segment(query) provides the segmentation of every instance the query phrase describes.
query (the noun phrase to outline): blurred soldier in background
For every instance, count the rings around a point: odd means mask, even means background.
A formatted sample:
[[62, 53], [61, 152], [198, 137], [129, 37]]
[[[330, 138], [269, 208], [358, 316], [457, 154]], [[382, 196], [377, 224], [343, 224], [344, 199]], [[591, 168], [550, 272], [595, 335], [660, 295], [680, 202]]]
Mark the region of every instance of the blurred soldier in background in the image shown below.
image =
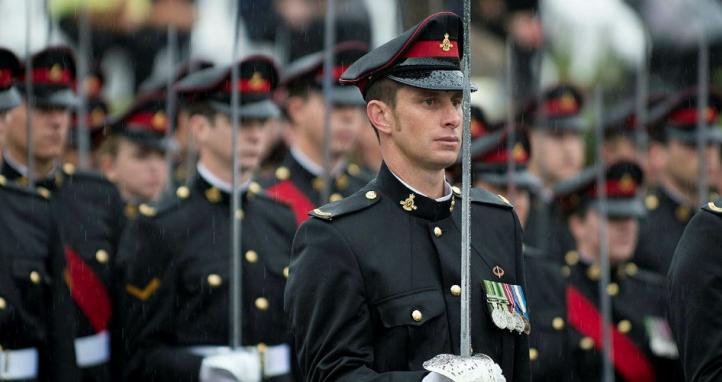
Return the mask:
[[[352, 63], [368, 51], [367, 45], [360, 42], [346, 42], [338, 44], [334, 50], [336, 66], [332, 78], [334, 82], [333, 90], [330, 95], [323, 94], [321, 90], [323, 75], [323, 51], [299, 59], [288, 66], [283, 81], [288, 93], [285, 108], [291, 127], [292, 141], [290, 149], [282, 163], [275, 171], [273, 179], [269, 179], [265, 183], [269, 195], [288, 204], [293, 208], [298, 224], [308, 219], [307, 213], [324, 202], [321, 198], [324, 187], [324, 151], [326, 139], [331, 154], [329, 196], [331, 201], [335, 201], [351, 194], [367, 183], [369, 179], [357, 164], [347, 163], [347, 156], [352, 153], [360, 129], [369, 126], [365, 123], [362, 109], [364, 101], [357, 88], [338, 84], [338, 80], [342, 72]], [[333, 107], [330, 113], [331, 134], [325, 138], [324, 97], [330, 96]]]
[[[289, 207], [268, 197], [252, 177], [260, 162], [264, 131], [280, 112], [269, 97], [279, 81], [275, 63], [264, 56], [252, 56], [237, 63], [240, 75], [238, 84], [231, 84], [231, 67], [210, 68], [191, 74], [179, 83], [177, 89], [186, 104], [190, 125], [200, 153], [196, 179], [191, 185], [178, 187], [174, 197], [155, 207], [143, 205], [141, 215], [128, 230], [124, 241], [121, 261], [125, 274], [125, 295], [124, 330], [129, 358], [124, 374], [129, 379], [165, 381], [189, 380], [216, 381], [223, 376], [234, 375], [231, 380], [254, 381], [293, 381], [293, 361], [282, 304], [291, 242], [295, 229], [295, 220]], [[241, 348], [231, 349], [227, 346], [230, 340], [231, 273], [229, 259], [232, 232], [229, 228], [231, 216], [242, 221], [242, 248], [243, 258], [241, 315], [243, 319]], [[240, 92], [240, 108], [241, 128], [238, 132], [237, 153], [232, 153], [231, 94], [234, 85]], [[239, 156], [242, 209], [230, 214], [234, 155]]]
[[[63, 47], [50, 47], [31, 56], [33, 91], [30, 111], [32, 117], [31, 136], [28, 142], [27, 106], [13, 108], [2, 173], [9, 180], [25, 186], [32, 180], [40, 194], [49, 199], [52, 213], [59, 229], [68, 269], [65, 281], [69, 283], [72, 297], [75, 302], [75, 318], [76, 332], [75, 347], [77, 364], [82, 368], [84, 381], [104, 381], [110, 379], [110, 335], [112, 311], [111, 290], [113, 276], [112, 265], [117, 244], [123, 228], [122, 203], [114, 186], [98, 175], [77, 171], [72, 164], [61, 165], [59, 161], [62, 156], [68, 134], [71, 109], [78, 103], [75, 94], [75, 62], [71, 50]], [[27, 152], [29, 143], [33, 146], [33, 169], [28, 169]], [[24, 85], [19, 86], [27, 104], [29, 96]], [[38, 280], [45, 281], [45, 276], [38, 273]]]
[[[660, 175], [659, 186], [651, 190], [644, 200], [648, 214], [640, 229], [640, 240], [635, 256], [635, 262], [641, 267], [666, 276], [677, 243], [682, 234], [687, 223], [703, 200], [698, 200], [697, 189], [699, 174], [699, 157], [696, 146], [698, 113], [696, 89], [687, 89], [660, 106], [662, 116], [650, 129], [650, 139], [649, 156], [662, 159], [649, 159], [663, 162], [663, 171]], [[707, 173], [706, 179], [709, 184], [714, 184], [713, 176], [718, 173], [720, 165], [720, 151], [719, 144], [722, 133], [714, 124], [722, 107], [722, 99], [715, 93], [711, 93], [708, 100], [708, 108], [705, 113], [706, 120], [705, 140], [707, 144], [705, 151], [705, 169]]]
[[103, 142], [99, 151], [99, 166], [104, 175], [115, 184], [126, 204], [124, 210], [127, 218], [134, 218], [139, 204], [150, 203], [159, 199], [167, 184], [169, 175], [165, 160], [165, 155], [169, 145], [166, 136], [170, 116], [165, 115], [165, 97], [161, 95], [151, 95], [141, 98], [124, 113], [109, 122], [109, 135]]
[[[566, 307], [564, 295], [565, 279], [562, 274], [560, 264], [537, 248], [525, 244], [524, 249], [525, 272], [527, 284], [534, 286], [526, 292], [530, 321], [533, 328], [529, 340], [532, 381], [572, 381], [572, 374], [568, 366], [572, 361], [572, 354], [569, 350], [567, 327], [564, 322]], [[521, 225], [524, 226], [528, 217], [530, 194], [539, 190], [541, 183], [535, 176], [530, 174], [527, 169], [531, 149], [528, 137], [528, 130], [522, 127], [516, 127], [513, 131], [506, 125], [488, 127], [481, 109], [472, 106], [472, 153], [474, 186], [502, 195], [506, 195], [513, 204]], [[508, 170], [510, 156], [513, 164], [513, 176]], [[513, 139], [509, 146], [508, 135], [513, 133]]]
[[601, 325], [603, 319], [599, 302], [600, 258], [600, 224], [606, 224], [608, 254], [610, 266], [610, 281], [604, 289], [611, 299], [611, 326], [614, 357], [612, 361], [617, 379], [631, 381], [680, 381], [681, 377], [675, 346], [666, 321], [666, 300], [665, 279], [655, 274], [638, 268], [631, 260], [639, 232], [638, 218], [644, 215], [645, 210], [639, 198], [643, 177], [641, 168], [633, 162], [618, 162], [605, 167], [605, 187], [607, 219], [600, 212], [602, 195], [596, 183], [597, 168], [589, 168], [577, 177], [559, 185], [557, 197], [575, 241], [575, 250], [566, 254], [565, 260], [569, 269], [568, 283], [566, 289], [567, 311], [566, 321], [559, 324], [571, 326], [570, 348], [573, 352], [574, 364], [567, 365], [576, 380], [590, 381], [601, 380], [603, 347]]

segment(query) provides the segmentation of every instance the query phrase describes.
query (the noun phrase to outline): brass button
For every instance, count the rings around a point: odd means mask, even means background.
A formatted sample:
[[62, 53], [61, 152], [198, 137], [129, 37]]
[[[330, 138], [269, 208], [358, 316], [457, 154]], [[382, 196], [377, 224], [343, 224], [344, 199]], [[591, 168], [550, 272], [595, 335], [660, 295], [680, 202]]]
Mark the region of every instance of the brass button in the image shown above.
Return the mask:
[[373, 200], [377, 198], [377, 193], [374, 191], [368, 191], [367, 193], [366, 191], [365, 197], [370, 200]]
[[190, 192], [189, 188], [185, 186], [181, 186], [177, 188], [176, 193], [177, 197], [181, 199], [185, 199], [189, 197]]
[[262, 189], [259, 183], [255, 182], [251, 182], [248, 189], [248, 192], [252, 194], [256, 194], [260, 193]]
[[209, 187], [211, 188], [206, 189], [204, 193], [206, 197], [207, 200], [212, 203], [217, 203], [221, 201], [222, 197], [221, 192], [218, 188], [214, 187]]
[[613, 282], [607, 285], [607, 293], [611, 296], [617, 296], [619, 292], [619, 285], [616, 283]]
[[5, 177], [6, 176], [0, 175], [0, 186], [4, 186], [5, 185], [7, 181]]
[[452, 192], [457, 195], [460, 195], [461, 193], [461, 191], [459, 187], [455, 186], [452, 187]]
[[0, 310], [2, 310], [6, 308], [7, 304], [5, 299], [1, 297], [0, 298]]
[[676, 210], [675, 212], [677, 219], [683, 222], [687, 221], [689, 219], [691, 212], [690, 208], [689, 208], [685, 206], [679, 206]]
[[358, 176], [361, 172], [361, 168], [356, 164], [352, 163], [348, 165], [347, 168], [348, 173], [352, 175], [353, 176]]
[[258, 352], [262, 354], [266, 352], [267, 350], [267, 346], [265, 343], [261, 342], [262, 343], [258, 343], [256, 347], [257, 347]]
[[345, 175], [342, 174], [337, 177], [335, 182], [337, 187], [343, 190], [349, 187], [349, 177]]
[[96, 259], [99, 263], [104, 264], [108, 262], [109, 258], [109, 256], [108, 252], [103, 249], [99, 249], [96, 253], [95, 255]]
[[208, 284], [213, 287], [217, 287], [221, 285], [222, 283], [222, 279], [220, 275], [216, 274], [209, 274], [207, 278]]
[[533, 361], [537, 360], [538, 356], [538, 351], [536, 348], [530, 347], [529, 351], [529, 355], [530, 361]]
[[629, 263], [625, 265], [625, 271], [628, 276], [632, 276], [636, 275], [638, 271], [638, 267], [636, 264], [632, 263]]
[[243, 220], [244, 214], [243, 210], [239, 209], [235, 212], [234, 216], [236, 220], [241, 220], [242, 218]]
[[554, 329], [558, 331], [563, 329], [565, 325], [564, 319], [560, 317], [555, 317], [552, 321], [552, 326]]
[[267, 310], [269, 306], [269, 302], [266, 298], [262, 297], [260, 297], [255, 300], [255, 305], [257, 309], [263, 311]]
[[333, 202], [338, 201], [343, 199], [343, 197], [342, 195], [338, 193], [335, 193], [331, 195], [330, 194], [329, 201]]
[[245, 253], [245, 259], [250, 263], [256, 263], [258, 260], [258, 254], [254, 250], [250, 250]]
[[601, 272], [600, 267], [596, 264], [590, 265], [586, 272], [587, 277], [591, 280], [596, 281], [598, 280], [601, 274]]
[[579, 256], [577, 252], [573, 250], [569, 250], [565, 255], [565, 261], [567, 265], [573, 266], [577, 264], [579, 259]]
[[437, 238], [442, 236], [443, 232], [441, 228], [439, 227], [434, 227], [433, 231], [435, 236], [437, 237]]
[[278, 168], [277, 168], [275, 172], [275, 175], [277, 179], [281, 180], [285, 180], [289, 178], [290, 174], [290, 172], [288, 168], [282, 166]]
[[458, 285], [452, 285], [450, 288], [451, 295], [457, 297], [461, 295], [461, 287]]
[[283, 271], [283, 277], [287, 279], [289, 275], [289, 267], [287, 266], [288, 267], [284, 267], [282, 273]]
[[631, 323], [630, 321], [625, 319], [618, 322], [617, 327], [617, 328], [620, 332], [625, 334], [630, 332], [632, 327]]
[[73, 175], [75, 172], [75, 166], [71, 163], [66, 163], [63, 165], [63, 169], [65, 173], [69, 175]]
[[565, 265], [566, 266], [562, 266], [560, 270], [561, 274], [565, 277], [569, 277], [571, 275], [571, 271], [570, 267]]
[[140, 204], [138, 208], [139, 212], [145, 216], [151, 217], [155, 216], [157, 212], [155, 208], [143, 203], [144, 204]]
[[38, 187], [37, 190], [38, 194], [40, 194], [43, 198], [48, 199], [49, 199], [51, 194], [49, 190], [47, 188], [43, 187]]
[[39, 284], [41, 280], [40, 274], [36, 271], [32, 271], [29, 276], [30, 279], [33, 284]]
[[418, 310], [413, 310], [411, 314], [412, 319], [417, 322], [421, 321], [423, 318], [423, 314]]
[[654, 210], [658, 207], [659, 203], [659, 202], [658, 198], [654, 195], [649, 195], [645, 198], [644, 202], [645, 206], [648, 210]]
[[592, 338], [584, 336], [580, 341], [579, 344], [580, 348], [586, 351], [587, 351], [591, 350], [594, 346], [594, 341]]

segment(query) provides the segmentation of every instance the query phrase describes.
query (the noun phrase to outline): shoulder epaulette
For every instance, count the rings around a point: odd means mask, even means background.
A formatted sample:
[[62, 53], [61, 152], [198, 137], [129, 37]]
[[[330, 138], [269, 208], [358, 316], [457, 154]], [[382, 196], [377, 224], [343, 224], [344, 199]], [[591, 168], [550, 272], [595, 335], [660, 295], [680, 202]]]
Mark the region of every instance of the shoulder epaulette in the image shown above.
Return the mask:
[[503, 196], [494, 194], [490, 192], [480, 188], [472, 188], [470, 191], [470, 197], [472, 202], [477, 203], [492, 205], [505, 208], [513, 208], [513, 205]]
[[30, 189], [26, 187], [11, 181], [8, 181], [4, 176], [0, 175], [0, 188], [25, 196], [41, 198], [47, 199], [47, 196], [42, 195], [41, 192], [36, 189]]
[[712, 201], [706, 204], [703, 208], [705, 210], [709, 211], [713, 213], [722, 215], [722, 199], [717, 199], [716, 201]]
[[309, 215], [324, 220], [330, 221], [338, 217], [362, 210], [371, 206], [378, 202], [382, 196], [377, 192], [371, 189], [366, 188], [348, 197], [341, 200], [324, 205], [309, 212]]

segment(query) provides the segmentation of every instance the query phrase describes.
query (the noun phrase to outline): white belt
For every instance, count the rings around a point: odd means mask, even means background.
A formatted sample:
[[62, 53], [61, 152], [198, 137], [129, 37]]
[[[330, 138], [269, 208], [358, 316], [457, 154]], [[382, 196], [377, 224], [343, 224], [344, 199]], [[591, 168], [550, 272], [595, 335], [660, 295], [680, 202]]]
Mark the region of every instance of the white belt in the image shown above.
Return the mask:
[[[290, 346], [286, 343], [273, 346], [264, 346], [260, 345], [256, 347], [243, 347], [234, 351], [259, 352], [263, 363], [263, 373], [264, 377], [273, 377], [291, 373], [291, 357]], [[233, 352], [231, 348], [227, 346], [193, 346], [186, 349], [190, 352], [203, 357], [226, 353]]]
[[103, 331], [97, 334], [89, 336], [77, 338], [75, 340], [75, 344], [76, 362], [79, 367], [89, 367], [98, 365], [107, 362], [109, 359], [110, 352], [109, 345], [110, 345], [109, 334], [107, 331]]
[[36, 378], [38, 373], [38, 351], [34, 348], [25, 348], [27, 349], [15, 350], [4, 350], [0, 351], [0, 380], [8, 380], [31, 379]]

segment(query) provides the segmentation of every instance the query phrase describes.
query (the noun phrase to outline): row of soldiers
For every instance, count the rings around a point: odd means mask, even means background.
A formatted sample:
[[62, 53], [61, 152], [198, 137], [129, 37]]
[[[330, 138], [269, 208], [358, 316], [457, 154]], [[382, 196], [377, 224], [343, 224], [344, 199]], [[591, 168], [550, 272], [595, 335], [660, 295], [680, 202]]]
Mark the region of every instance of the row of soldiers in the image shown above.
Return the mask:
[[[2, 254], [0, 286], [0, 380], [269, 380], [443, 380], [423, 370], [423, 363], [440, 353], [458, 353], [460, 205], [459, 167], [461, 21], [446, 11], [432, 16], [373, 52], [360, 42], [342, 42], [334, 48], [333, 91], [323, 93], [323, 51], [292, 62], [281, 74], [271, 57], [249, 56], [230, 66], [187, 65], [172, 76], [180, 111], [167, 116], [165, 86], [149, 83], [126, 112], [104, 119], [106, 109], [90, 91], [87, 126], [103, 176], [75, 169], [76, 150], [65, 141], [72, 132], [71, 115], [78, 105], [76, 69], [71, 49], [50, 47], [28, 57], [29, 72], [10, 51], [0, 50], [0, 145], [3, 149], [0, 183]], [[604, 118], [603, 163], [583, 170], [585, 122], [583, 92], [563, 83], [526, 102], [513, 122], [490, 123], [479, 108], [472, 112], [473, 193], [472, 338], [473, 351], [487, 354], [508, 380], [600, 380], [604, 347], [600, 302], [601, 248], [606, 246], [610, 263], [609, 283], [601, 288], [611, 299], [614, 372], [621, 381], [682, 380], [677, 350], [668, 325], [665, 277], [677, 240], [697, 207], [696, 91], [650, 97], [646, 131], [651, 139], [648, 158], [641, 160], [636, 149], [637, 116], [632, 101], [623, 102]], [[167, 132], [172, 121], [179, 137], [192, 137], [196, 159], [178, 166], [189, 178], [162, 194], [168, 175], [163, 158], [173, 148]], [[242, 296], [240, 304], [241, 349], [231, 346], [232, 221], [240, 222]], [[372, 123], [384, 160], [379, 168], [365, 168], [347, 160], [360, 129], [370, 129]], [[719, 129], [711, 127], [722, 107], [722, 99], [712, 94], [706, 114], [706, 166], [713, 181], [719, 170]], [[270, 130], [279, 118], [292, 126], [271, 171], [261, 171]], [[410, 179], [441, 163], [448, 180], [437, 198]], [[240, 209], [232, 211], [234, 156], [239, 161]], [[421, 129], [444, 111], [447, 103], [457, 112], [443, 115], [441, 134]], [[330, 136], [324, 135], [324, 102], [330, 103]], [[238, 112], [241, 128], [233, 135], [233, 113]], [[232, 108], [233, 90], [239, 91], [240, 106]], [[603, 165], [603, 190], [595, 180]], [[599, 234], [600, 224], [606, 226], [606, 243]], [[324, 193], [332, 203], [322, 207]], [[331, 159], [324, 167], [324, 149]]]

